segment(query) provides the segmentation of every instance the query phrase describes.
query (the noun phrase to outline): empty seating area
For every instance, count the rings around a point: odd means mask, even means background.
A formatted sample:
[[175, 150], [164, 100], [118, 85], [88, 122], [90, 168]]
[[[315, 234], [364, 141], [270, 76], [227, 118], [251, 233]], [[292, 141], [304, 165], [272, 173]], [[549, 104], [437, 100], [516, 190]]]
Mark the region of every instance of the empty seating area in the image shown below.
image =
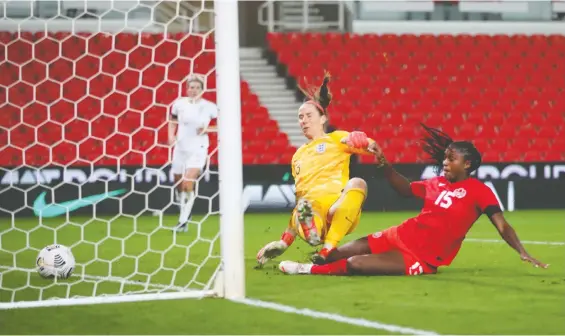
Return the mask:
[[[338, 128], [365, 131], [381, 143], [392, 160], [404, 163], [421, 162], [422, 156], [417, 143], [422, 134], [419, 122], [441, 128], [457, 139], [473, 140], [488, 162], [565, 161], [565, 36], [449, 35], [365, 35], [330, 33], [272, 33], [267, 36], [268, 47], [286, 67], [288, 75], [301, 83], [319, 84], [325, 69], [331, 71], [334, 100], [329, 110], [331, 123]], [[184, 80], [190, 71], [208, 75], [206, 98], [215, 102], [214, 45], [212, 36], [176, 34], [118, 34], [20, 33], [0, 32], [0, 166], [86, 165], [91, 164], [112, 165], [116, 164], [161, 166], [169, 161], [171, 151], [167, 143], [167, 114], [170, 103], [182, 93]], [[288, 164], [295, 150], [245, 81], [241, 81], [244, 164]], [[216, 137], [212, 135], [211, 151], [216, 146]], [[361, 158], [362, 162], [372, 162], [372, 158]], [[212, 164], [218, 156], [211, 155]]]
[[311, 84], [320, 84], [325, 68], [331, 72], [334, 101], [329, 111], [331, 123], [339, 128], [365, 131], [382, 143], [390, 158], [397, 162], [417, 162], [421, 160], [421, 152], [417, 143], [421, 136], [420, 121], [448, 132], [456, 139], [473, 140], [488, 162], [565, 161], [565, 36], [485, 35], [364, 35], [329, 33], [273, 33], [268, 36], [268, 46], [277, 56], [278, 62], [286, 66], [288, 74], [304, 86], [304, 77]]
[[[215, 75], [213, 71], [215, 59], [213, 37], [191, 36], [184, 34], [165, 35], [146, 34], [142, 35], [122, 33], [114, 36], [109, 34], [27, 33], [0, 32], [0, 166], [42, 166], [52, 164], [88, 165], [92, 163], [103, 165], [123, 164], [160, 166], [169, 162], [170, 149], [167, 144], [167, 116], [169, 105], [184, 91], [184, 80], [191, 70], [201, 74], [208, 74], [206, 98], [215, 101]], [[289, 163], [294, 150], [289, 144], [287, 136], [279, 131], [277, 123], [269, 118], [267, 110], [261, 106], [257, 96], [249, 90], [248, 84], [242, 80], [241, 85], [243, 124], [244, 164]], [[217, 146], [214, 133], [211, 137], [211, 151]], [[212, 164], [216, 163], [217, 155], [211, 155]]]

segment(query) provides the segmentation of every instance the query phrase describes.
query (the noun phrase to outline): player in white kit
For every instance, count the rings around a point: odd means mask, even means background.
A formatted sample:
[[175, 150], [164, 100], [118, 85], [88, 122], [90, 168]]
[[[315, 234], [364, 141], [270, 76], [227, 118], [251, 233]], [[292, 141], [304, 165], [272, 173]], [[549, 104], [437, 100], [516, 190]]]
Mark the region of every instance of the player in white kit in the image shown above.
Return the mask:
[[174, 147], [172, 159], [172, 170], [179, 195], [180, 210], [179, 221], [175, 229], [178, 232], [188, 231], [187, 223], [190, 217], [195, 198], [194, 191], [195, 182], [200, 175], [207, 162], [209, 142], [208, 133], [212, 129], [209, 125], [211, 120], [217, 117], [217, 107], [214, 103], [202, 98], [204, 80], [198, 77], [192, 76], [187, 79], [187, 97], [182, 97], [175, 100], [172, 106], [168, 132], [170, 145]]

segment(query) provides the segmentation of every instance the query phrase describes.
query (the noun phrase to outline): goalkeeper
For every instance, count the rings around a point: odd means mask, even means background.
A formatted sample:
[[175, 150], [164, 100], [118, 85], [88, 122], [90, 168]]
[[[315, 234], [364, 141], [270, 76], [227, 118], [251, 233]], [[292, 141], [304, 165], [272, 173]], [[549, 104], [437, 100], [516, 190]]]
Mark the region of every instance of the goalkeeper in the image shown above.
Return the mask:
[[320, 251], [312, 256], [314, 263], [323, 262], [328, 255], [346, 235], [354, 231], [359, 222], [362, 206], [366, 198], [367, 188], [366, 182], [359, 178], [349, 178], [349, 161], [352, 154], [370, 154], [375, 142], [367, 137], [364, 132], [355, 132], [335, 131], [326, 135], [324, 127], [328, 120], [327, 108], [332, 100], [328, 85], [330, 79], [327, 73], [320, 88], [311, 94], [303, 91], [310, 99], [301, 106], [298, 111], [299, 124], [308, 142], [299, 148], [293, 156], [291, 164], [292, 173], [295, 181], [297, 205], [293, 211], [287, 227], [280, 240], [269, 243], [258, 252], [257, 261], [260, 267], [269, 260], [282, 254], [294, 241], [297, 235], [313, 246], [323, 245]]

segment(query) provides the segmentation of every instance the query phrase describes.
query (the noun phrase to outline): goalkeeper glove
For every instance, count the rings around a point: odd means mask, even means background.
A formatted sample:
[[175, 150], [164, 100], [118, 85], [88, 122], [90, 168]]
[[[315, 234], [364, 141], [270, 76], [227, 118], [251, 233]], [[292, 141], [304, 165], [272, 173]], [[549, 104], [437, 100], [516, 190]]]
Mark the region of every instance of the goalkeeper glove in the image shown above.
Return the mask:
[[287, 243], [282, 240], [274, 241], [269, 243], [262, 248], [258, 253], [256, 258], [259, 266], [263, 266], [267, 262], [270, 260], [283, 254], [288, 247]]
[[258, 263], [259, 267], [263, 266], [266, 262], [283, 254], [286, 250], [293, 242], [295, 238], [295, 232], [291, 230], [287, 230], [282, 236], [280, 240], [271, 242], [264, 246], [258, 253], [256, 258]]
[[341, 143], [348, 145], [350, 147], [358, 149], [368, 149], [369, 145], [370, 145], [370, 141], [366, 134], [363, 132], [358, 131], [354, 131], [354, 132], [349, 133], [347, 137], [341, 139]]

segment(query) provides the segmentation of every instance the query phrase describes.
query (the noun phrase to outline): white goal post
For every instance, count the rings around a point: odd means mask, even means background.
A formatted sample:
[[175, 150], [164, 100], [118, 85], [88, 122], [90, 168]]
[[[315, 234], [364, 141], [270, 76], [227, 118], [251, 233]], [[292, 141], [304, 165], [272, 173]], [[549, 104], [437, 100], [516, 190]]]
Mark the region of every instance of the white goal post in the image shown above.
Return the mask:
[[219, 150], [220, 208], [221, 238], [223, 265], [223, 277], [224, 284], [218, 287], [225, 289], [225, 297], [229, 299], [242, 299], [245, 295], [245, 286], [243, 204], [242, 135], [241, 120], [239, 49], [238, 0], [216, 0], [216, 7], [216, 67], [218, 79], [218, 105], [221, 111], [226, 111], [218, 121], [218, 134], [221, 145]]
[[[163, 1], [137, 1], [138, 8], [119, 8], [117, 0], [110, 1], [115, 9], [125, 15], [121, 28], [105, 29], [113, 24], [103, 20], [105, 8], [92, 19], [66, 17], [64, 0], [59, 0], [59, 14], [64, 20], [38, 17], [32, 11], [28, 21], [0, 18], [0, 31], [15, 38], [2, 40], [0, 46], [7, 51], [0, 66], [0, 109], [6, 117], [0, 118], [0, 135], [7, 135], [8, 144], [0, 143], [0, 154], [13, 165], [0, 164], [0, 272], [0, 310], [4, 309], [212, 297], [238, 300], [245, 297], [242, 140], [239, 59], [238, 0], [214, 0], [214, 28], [204, 32], [196, 31], [197, 16], [213, 12], [201, 1], [202, 8], [189, 15], [177, 7], [176, 16], [167, 22], [149, 27], [147, 23], [127, 22], [129, 14], [141, 8], [150, 11], [153, 18]], [[177, 19], [184, 20], [186, 37], [196, 36], [202, 39], [202, 50], [208, 52], [205, 40], [213, 33], [215, 41], [215, 79], [218, 110], [217, 129], [218, 148], [209, 155], [217, 154], [218, 170], [214, 190], [200, 196], [204, 175], [196, 181], [196, 199], [208, 204], [208, 212], [190, 224], [188, 233], [171, 233], [170, 228], [177, 223], [170, 160], [159, 167], [146, 165], [154, 151], [165, 148], [159, 136], [167, 124], [166, 119], [159, 119], [159, 129], [152, 129], [143, 123], [153, 121], [152, 107], [156, 106], [168, 111], [171, 103], [163, 104], [157, 98], [161, 89], [145, 83], [142, 73], [156, 65], [169, 74], [168, 67], [178, 60], [184, 61], [181, 50], [171, 61], [158, 61], [161, 44], [148, 46], [151, 62], [137, 74], [134, 80], [124, 79], [131, 84], [128, 93], [117, 87], [117, 77], [128, 73], [128, 63], [145, 33], [160, 35], [158, 40], [168, 42], [170, 24]], [[48, 41], [59, 46], [59, 55], [39, 56], [39, 44], [53, 34], [67, 34], [69, 40], [77, 36], [89, 43], [87, 31], [110, 36], [113, 42], [111, 50], [89, 54], [90, 61], [98, 64], [90, 78], [85, 78], [85, 95], [72, 100], [65, 96], [70, 82], [83, 76], [77, 64], [85, 58], [67, 58], [63, 40]], [[36, 271], [35, 259], [40, 249], [54, 243], [69, 245], [77, 261], [77, 268], [69, 279], [42, 279]], [[135, 35], [138, 45], [124, 52], [125, 66], [108, 75], [104, 67], [120, 67], [115, 64], [104, 64], [108, 55], [120, 48], [116, 36], [125, 32]], [[123, 136], [132, 155], [142, 158], [142, 165], [133, 169], [127, 168], [128, 153], [113, 154], [113, 136]], [[114, 83], [106, 95], [90, 96], [97, 75], [106, 75]], [[115, 132], [104, 136], [94, 134], [95, 125], [105, 117], [113, 119]], [[148, 107], [136, 110], [134, 92], [147, 89], [153, 98]], [[48, 124], [65, 136], [81, 131], [79, 123], [86, 124], [84, 137], [54, 139], [51, 130], [41, 133]], [[94, 101], [101, 106], [101, 113], [88, 119], [81, 109], [85, 101]], [[116, 112], [105, 111], [105, 99], [113, 95], [124, 95], [125, 106], [111, 106]], [[127, 114], [140, 122], [140, 126], [129, 133], [120, 129], [122, 120]], [[152, 192], [171, 196], [166, 206], [169, 212], [154, 207]], [[59, 96], [46, 102], [43, 86], [48, 81], [60, 89]], [[63, 208], [60, 216], [49, 216], [35, 208], [40, 202], [44, 209]], [[61, 79], [56, 65], [70, 63], [71, 76]], [[44, 33], [44, 40], [19, 41], [24, 32], [34, 35]], [[136, 144], [137, 134], [150, 134], [155, 143]], [[47, 119], [32, 120], [30, 106], [36, 106]], [[31, 63], [45, 69], [45, 74], [30, 74], [26, 67]], [[186, 60], [193, 71], [203, 52], [198, 52]], [[89, 203], [87, 207], [64, 199], [67, 191], [78, 199]], [[126, 209], [132, 202], [129, 198], [143, 204], [141, 210], [130, 213]], [[17, 1], [0, 1], [5, 16]], [[62, 105], [70, 106], [72, 117], [65, 119], [59, 112]], [[100, 157], [90, 153], [96, 142], [102, 144]], [[31, 60], [22, 60], [26, 47], [32, 49]], [[32, 100], [26, 101], [26, 87], [30, 87]], [[67, 151], [57, 152], [60, 145], [66, 145]], [[174, 41], [181, 49], [185, 39]], [[8, 70], [17, 75], [8, 81]], [[69, 155], [76, 155], [76, 160], [67, 160]], [[205, 76], [214, 76], [212, 68]], [[31, 140], [24, 142], [27, 133]], [[219, 197], [219, 211], [215, 209]], [[47, 155], [47, 162], [40, 155]]]

